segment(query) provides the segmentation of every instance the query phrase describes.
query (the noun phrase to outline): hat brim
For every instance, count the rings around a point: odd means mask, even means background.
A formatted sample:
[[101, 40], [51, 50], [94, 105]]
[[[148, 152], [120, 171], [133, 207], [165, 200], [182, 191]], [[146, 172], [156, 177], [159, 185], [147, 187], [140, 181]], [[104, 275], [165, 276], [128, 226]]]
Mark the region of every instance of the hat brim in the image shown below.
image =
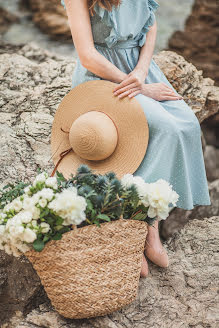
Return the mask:
[[58, 166], [57, 170], [63, 174], [65, 178], [70, 178], [71, 174], [75, 174], [78, 167], [82, 164], [86, 164], [97, 174], [104, 174], [110, 171], [114, 171], [119, 179], [126, 173], [134, 173], [142, 161], [145, 155], [147, 149], [149, 137], [149, 132], [148, 123], [142, 107], [135, 97], [131, 98], [125, 97], [120, 99], [112, 93], [117, 84], [107, 80], [92, 80], [80, 84], [75, 87], [64, 97], [59, 105], [54, 117], [51, 135], [51, 147], [54, 165], [59, 161], [61, 152], [71, 148], [68, 136], [68, 133], [62, 131], [69, 131], [73, 122], [81, 115], [92, 110], [104, 112], [112, 119], [117, 128], [118, 134], [118, 143], [113, 153], [106, 159], [97, 161], [87, 160], [80, 157], [72, 151], [64, 157]]

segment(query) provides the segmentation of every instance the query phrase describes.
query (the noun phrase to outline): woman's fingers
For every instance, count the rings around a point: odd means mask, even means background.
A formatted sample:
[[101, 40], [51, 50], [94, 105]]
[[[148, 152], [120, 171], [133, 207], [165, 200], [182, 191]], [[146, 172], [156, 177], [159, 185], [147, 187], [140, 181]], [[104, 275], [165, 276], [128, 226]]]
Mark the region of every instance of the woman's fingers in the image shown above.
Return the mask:
[[132, 83], [120, 89], [115, 92], [114, 91], [114, 95], [118, 95], [126, 91], [130, 90], [130, 89], [135, 87], [137, 85], [134, 83]]
[[140, 93], [140, 90], [136, 90], [136, 91], [131, 93], [131, 94], [128, 95], [129, 98], [131, 98]]
[[162, 95], [161, 98], [162, 96], [162, 100], [179, 100], [182, 99], [178, 97], [180, 96], [172, 95]]
[[115, 92], [120, 89], [132, 83], [133, 79], [133, 77], [131, 76], [129, 76], [126, 78], [119, 84], [113, 89], [113, 92]]
[[118, 98], [122, 98], [136, 91], [139, 91], [140, 93], [140, 89], [135, 88], [131, 88], [133, 89], [130, 89], [126, 91], [119, 95], [118, 94]]

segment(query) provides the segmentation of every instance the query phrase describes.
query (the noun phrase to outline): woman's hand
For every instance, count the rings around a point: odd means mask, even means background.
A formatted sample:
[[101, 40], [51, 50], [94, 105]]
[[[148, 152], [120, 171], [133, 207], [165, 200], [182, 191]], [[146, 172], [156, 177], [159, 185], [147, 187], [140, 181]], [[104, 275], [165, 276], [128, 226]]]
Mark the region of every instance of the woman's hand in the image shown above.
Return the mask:
[[142, 88], [142, 94], [149, 97], [154, 99], [158, 101], [169, 100], [176, 100], [183, 99], [183, 97], [175, 92], [173, 89], [164, 83], [162, 82], [163, 83], [158, 83], [144, 84]]
[[126, 96], [130, 97], [130, 98], [140, 93], [142, 93], [143, 89], [143, 85], [144, 85], [147, 74], [147, 71], [146, 74], [143, 70], [137, 69], [135, 69], [127, 75], [123, 81], [114, 88], [114, 95], [120, 97], [118, 98], [122, 98]]

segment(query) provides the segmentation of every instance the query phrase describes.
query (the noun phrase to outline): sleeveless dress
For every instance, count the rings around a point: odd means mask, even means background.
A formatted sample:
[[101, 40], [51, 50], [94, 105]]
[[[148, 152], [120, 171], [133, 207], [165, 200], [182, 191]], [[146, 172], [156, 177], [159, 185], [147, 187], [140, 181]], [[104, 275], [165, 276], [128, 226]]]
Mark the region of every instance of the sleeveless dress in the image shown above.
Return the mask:
[[[147, 183], [154, 182], [160, 178], [164, 179], [170, 183], [175, 191], [180, 195], [176, 207], [187, 209], [192, 209], [197, 205], [211, 205], [202, 149], [200, 124], [192, 109], [188, 106], [184, 100], [173, 100], [157, 101], [142, 94], [134, 96], [142, 106], [148, 122], [149, 128], [149, 141], [147, 150], [143, 160], [138, 168], [133, 174], [135, 176], [141, 176]], [[137, 63], [141, 48], [146, 41], [147, 32], [156, 20], [155, 12], [160, 5], [154, 0], [123, 0], [119, 7], [113, 7], [111, 12], [107, 11], [96, 4], [94, 8], [95, 10], [95, 15], [90, 17], [95, 48], [105, 57], [122, 71], [128, 74], [134, 69]], [[102, 78], [96, 75], [82, 66], [78, 56], [72, 79], [72, 88], [83, 82]], [[153, 58], [150, 63], [148, 74], [144, 83], [153, 83], [164, 82], [176, 92], [177, 92], [170, 83]], [[62, 5], [65, 7], [64, 0], [61, 0]]]

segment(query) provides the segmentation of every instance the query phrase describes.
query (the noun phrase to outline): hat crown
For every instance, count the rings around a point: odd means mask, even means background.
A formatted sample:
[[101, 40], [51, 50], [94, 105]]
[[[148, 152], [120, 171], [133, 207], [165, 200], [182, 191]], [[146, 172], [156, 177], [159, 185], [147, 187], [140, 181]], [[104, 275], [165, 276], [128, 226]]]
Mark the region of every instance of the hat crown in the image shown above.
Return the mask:
[[118, 140], [118, 136], [116, 127], [114, 123], [110, 117], [104, 113], [99, 111], [93, 110], [95, 111], [89, 111], [79, 116], [73, 123], [70, 129], [69, 136], [69, 141], [72, 148], [75, 153], [79, 156], [84, 159], [96, 161], [105, 159], [109, 157], [114, 151], [117, 145]]

